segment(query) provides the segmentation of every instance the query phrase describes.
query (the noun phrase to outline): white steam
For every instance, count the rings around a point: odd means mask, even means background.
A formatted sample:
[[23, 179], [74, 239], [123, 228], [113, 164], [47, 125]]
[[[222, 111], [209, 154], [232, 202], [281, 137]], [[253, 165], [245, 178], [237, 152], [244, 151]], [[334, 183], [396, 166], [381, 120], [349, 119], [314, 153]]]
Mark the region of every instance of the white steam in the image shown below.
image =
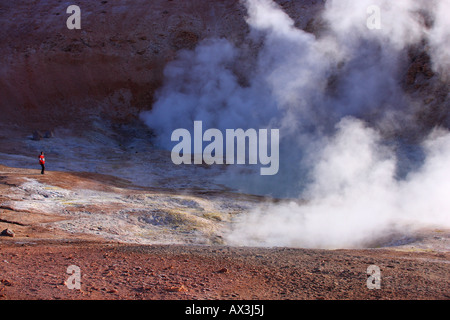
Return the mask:
[[448, 18], [450, 13], [450, 1], [441, 0], [443, 1], [433, 1], [434, 6], [433, 7], [434, 23], [433, 27], [429, 32], [430, 51], [433, 59], [433, 64], [435, 71], [439, 72], [445, 80], [450, 80], [450, 19]]
[[339, 129], [337, 133], [317, 156], [317, 163], [313, 172], [313, 182], [305, 192], [310, 197], [307, 203], [299, 204], [293, 201], [288, 203], [258, 208], [239, 218], [233, 231], [227, 236], [230, 244], [241, 245], [290, 246], [332, 248], [362, 247], [386, 244], [423, 226], [443, 226], [450, 227], [450, 199], [446, 194], [450, 184], [450, 171], [448, 167], [450, 156], [450, 137], [448, 133], [428, 139], [425, 143], [428, 157], [419, 171], [409, 174], [405, 180], [400, 181], [396, 179], [396, 158], [390, 150], [380, 146], [380, 138], [375, 131], [364, 127], [361, 121], [353, 119], [344, 119], [338, 124]]
[[[194, 120], [202, 120], [205, 127], [223, 130], [237, 128], [280, 128], [280, 171], [275, 177], [265, 178], [255, 175], [233, 174], [235, 167], [231, 166], [224, 180], [243, 191], [299, 198], [295, 201], [257, 208], [240, 216], [227, 238], [229, 243], [240, 245], [268, 245], [314, 247], [354, 247], [371, 245], [388, 237], [390, 233], [400, 234], [424, 225], [450, 226], [450, 199], [444, 194], [450, 186], [450, 134], [445, 130], [433, 132], [422, 144], [407, 147], [400, 141], [384, 138], [414, 125], [415, 114], [422, 104], [404, 92], [401, 84], [409, 46], [425, 41], [437, 77], [445, 81], [449, 74], [449, 28], [446, 16], [449, 11], [449, 2], [445, 0], [422, 1], [416, 0], [391, 1], [387, 0], [328, 0], [321, 18], [326, 25], [318, 37], [295, 27], [294, 21], [276, 4], [269, 0], [246, 0], [250, 32], [247, 45], [235, 45], [224, 39], [209, 39], [200, 43], [194, 51], [180, 51], [178, 58], [166, 66], [164, 86], [158, 92], [152, 111], [142, 114], [142, 119], [157, 132], [159, 145], [169, 149], [173, 146], [170, 140], [171, 132], [178, 128], [191, 129]], [[367, 26], [367, 8], [375, 3], [380, 9], [381, 29], [370, 30]]]

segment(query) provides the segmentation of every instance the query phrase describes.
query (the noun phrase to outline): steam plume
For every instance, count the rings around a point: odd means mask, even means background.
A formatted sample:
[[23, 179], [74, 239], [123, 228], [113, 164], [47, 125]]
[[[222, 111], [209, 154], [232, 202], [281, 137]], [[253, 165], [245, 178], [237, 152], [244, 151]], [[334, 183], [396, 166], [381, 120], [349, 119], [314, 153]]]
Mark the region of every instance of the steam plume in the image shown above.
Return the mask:
[[[435, 130], [419, 143], [411, 145], [393, 137], [416, 125], [415, 115], [422, 106], [421, 102], [404, 92], [401, 82], [409, 46], [425, 42], [437, 77], [446, 82], [449, 72], [449, 27], [444, 13], [450, 10], [446, 0], [422, 1], [411, 0], [395, 1], [383, 0], [373, 1], [329, 0], [321, 17], [326, 24], [319, 37], [296, 28], [293, 20], [275, 3], [269, 0], [246, 0], [247, 22], [250, 29], [249, 42], [261, 45], [256, 55], [224, 39], [206, 39], [195, 50], [180, 52], [178, 59], [168, 65], [165, 71], [165, 83], [159, 92], [152, 111], [142, 114], [142, 119], [157, 132], [160, 146], [171, 148], [170, 135], [175, 128], [190, 128], [194, 120], [201, 120], [207, 126], [224, 130], [228, 128], [280, 128], [280, 170], [278, 175], [268, 178], [227, 174], [243, 191], [295, 198], [298, 200], [279, 205], [263, 206], [241, 216], [227, 240], [232, 244], [301, 246], [306, 247], [351, 247], [369, 245], [390, 234], [406, 232], [420, 226], [432, 224], [450, 226], [450, 203], [444, 194], [449, 186], [450, 134], [444, 129]], [[381, 29], [372, 30], [367, 27], [367, 8], [374, 3], [380, 8]], [[236, 70], [239, 60], [244, 60], [250, 67], [244, 76]]]

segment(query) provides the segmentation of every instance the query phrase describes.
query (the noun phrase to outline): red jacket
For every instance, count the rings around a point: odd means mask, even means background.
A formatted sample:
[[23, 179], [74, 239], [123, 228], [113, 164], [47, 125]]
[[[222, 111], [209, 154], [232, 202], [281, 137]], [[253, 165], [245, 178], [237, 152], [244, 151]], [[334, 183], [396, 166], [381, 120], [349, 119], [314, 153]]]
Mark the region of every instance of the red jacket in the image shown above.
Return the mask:
[[39, 163], [41, 164], [45, 164], [45, 159], [44, 155], [40, 155], [39, 158]]

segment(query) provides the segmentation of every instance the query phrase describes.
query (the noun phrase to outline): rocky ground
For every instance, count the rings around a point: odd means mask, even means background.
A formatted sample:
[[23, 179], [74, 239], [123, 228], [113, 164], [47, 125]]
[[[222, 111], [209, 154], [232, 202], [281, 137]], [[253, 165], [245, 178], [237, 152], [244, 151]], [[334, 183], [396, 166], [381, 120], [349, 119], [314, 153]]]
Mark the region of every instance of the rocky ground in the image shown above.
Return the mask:
[[[448, 299], [450, 290], [450, 253], [448, 249], [450, 234], [447, 230], [434, 230], [424, 234], [421, 241], [396, 247], [358, 250], [312, 250], [289, 248], [264, 248], [232, 247], [220, 244], [219, 229], [227, 223], [225, 218], [228, 214], [199, 216], [198, 212], [184, 212], [189, 230], [173, 231], [177, 221], [164, 224], [149, 223], [154, 236], [148, 238], [148, 243], [163, 235], [170, 236], [174, 244], [144, 244], [119, 242], [120, 233], [113, 237], [114, 230], [108, 221], [108, 206], [90, 205], [86, 225], [78, 224], [76, 228], [67, 228], [71, 221], [80, 220], [77, 210], [87, 210], [88, 205], [78, 203], [78, 209], [74, 203], [63, 205], [64, 213], [56, 206], [47, 206], [47, 210], [37, 210], [29, 196], [34, 193], [35, 201], [44, 205], [54, 194], [31, 191], [30, 180], [36, 185], [53, 186], [46, 192], [59, 192], [61, 197], [62, 190], [88, 190], [107, 193], [114, 191], [118, 199], [134, 192], [141, 197], [178, 197], [146, 189], [134, 190], [123, 180], [104, 175], [54, 172], [41, 176], [37, 170], [8, 168], [1, 166], [0, 228], [12, 230], [15, 237], [4, 235], [0, 237], [0, 299], [227, 299]], [[369, 290], [367, 286], [367, 267], [377, 265], [381, 271], [381, 288]], [[72, 265], [79, 266], [81, 274], [81, 289], [69, 289], [67, 268]], [[214, 195], [190, 194], [191, 201], [208, 201], [215, 204]], [[89, 216], [103, 215], [107, 223], [92, 224]], [[199, 244], [190, 240], [195, 235], [201, 240]], [[184, 235], [183, 242], [176, 234]]]
[[[168, 160], [168, 154], [154, 149], [151, 144], [152, 132], [138, 121], [140, 111], [149, 110], [164, 79], [164, 68], [183, 49], [192, 49], [205, 38], [224, 37], [237, 45], [242, 44], [249, 32], [245, 19], [246, 11], [240, 1], [156, 0], [78, 1], [82, 11], [82, 30], [67, 30], [67, 2], [54, 0], [0, 2], [1, 39], [0, 54], [0, 122], [0, 232], [5, 231], [0, 237], [0, 299], [386, 299], [450, 299], [450, 231], [442, 229], [423, 230], [411, 240], [392, 247], [344, 250], [311, 250], [288, 248], [227, 247], [223, 236], [235, 216], [254, 204], [270, 199], [231, 192], [213, 179], [222, 173], [202, 167], [178, 168]], [[448, 123], [447, 88], [432, 72], [428, 55], [420, 48], [409, 48], [409, 60], [403, 67], [405, 91], [423, 100], [426, 107], [417, 115], [419, 131]], [[277, 1], [295, 22], [295, 26], [318, 35], [323, 27], [317, 14], [323, 8], [324, 0]], [[381, 268], [381, 289], [369, 290], [366, 284], [370, 264]], [[81, 273], [81, 289], [69, 289], [67, 267], [77, 265]], [[45, 150], [49, 160], [47, 174], [43, 176], [35, 168], [40, 150]], [[36, 130], [54, 132], [53, 138], [33, 141], [30, 136]], [[245, 47], [252, 53], [259, 44], [252, 43]], [[235, 67], [245, 74], [244, 63]]]
[[[143, 246], [93, 242], [47, 241], [16, 241], [12, 244], [2, 240], [1, 282], [0, 294], [3, 299], [296, 299], [450, 299], [448, 278], [449, 264], [449, 253], [407, 252], [392, 250], [340, 250], [334, 251], [279, 248], [272, 249], [254, 248], [237, 248], [213, 246], [166, 245]], [[381, 289], [369, 290], [366, 285], [367, 278], [366, 269], [371, 264], [377, 264], [381, 269]], [[81, 271], [81, 290], [71, 290], [65, 285], [70, 275], [65, 272], [70, 265], [77, 265]]]

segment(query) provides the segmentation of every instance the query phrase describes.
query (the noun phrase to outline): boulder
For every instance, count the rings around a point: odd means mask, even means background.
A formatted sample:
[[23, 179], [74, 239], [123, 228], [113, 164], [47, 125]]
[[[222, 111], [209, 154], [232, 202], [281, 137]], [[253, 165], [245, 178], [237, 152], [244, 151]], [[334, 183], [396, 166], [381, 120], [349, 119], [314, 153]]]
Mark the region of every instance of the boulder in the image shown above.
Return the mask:
[[32, 140], [37, 141], [41, 140], [43, 137], [42, 133], [36, 130], [35, 130], [32, 135]]
[[2, 236], [14, 237], [15, 235], [14, 231], [10, 229], [4, 229], [0, 234]]
[[53, 138], [54, 136], [54, 135], [53, 131], [46, 131], [44, 134], [44, 138]]
[[44, 138], [53, 138], [54, 136], [54, 135], [53, 131], [49, 130], [46, 130], [43, 134], [41, 131], [35, 130], [32, 135], [32, 140], [37, 141], [38, 141]]

